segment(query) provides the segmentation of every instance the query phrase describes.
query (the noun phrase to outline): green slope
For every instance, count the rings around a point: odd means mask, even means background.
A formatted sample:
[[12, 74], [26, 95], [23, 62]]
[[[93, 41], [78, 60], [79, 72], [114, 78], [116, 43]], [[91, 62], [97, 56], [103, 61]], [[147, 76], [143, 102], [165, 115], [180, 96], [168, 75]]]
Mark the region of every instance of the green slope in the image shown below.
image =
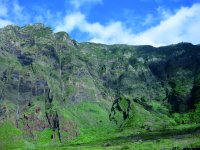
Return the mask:
[[[151, 46], [109, 45], [90, 43], [79, 43], [71, 39], [67, 33], [63, 32], [55, 33], [49, 28], [41, 24], [35, 24], [22, 27], [14, 26], [9, 26], [0, 29], [0, 138], [0, 149], [12, 149], [16, 148], [27, 149], [55, 149], [59, 147], [65, 149], [71, 148], [90, 149], [94, 148], [101, 149], [107, 148], [114, 149], [146, 149], [150, 148], [155, 149], [179, 147], [196, 147], [200, 146], [199, 139], [199, 134], [193, 134], [199, 131], [199, 125], [200, 121], [199, 116], [200, 106], [199, 88], [200, 67], [200, 46], [187, 43], [182, 43], [156, 48]], [[16, 143], [9, 142], [16, 139]], [[180, 136], [180, 140], [176, 138]]]

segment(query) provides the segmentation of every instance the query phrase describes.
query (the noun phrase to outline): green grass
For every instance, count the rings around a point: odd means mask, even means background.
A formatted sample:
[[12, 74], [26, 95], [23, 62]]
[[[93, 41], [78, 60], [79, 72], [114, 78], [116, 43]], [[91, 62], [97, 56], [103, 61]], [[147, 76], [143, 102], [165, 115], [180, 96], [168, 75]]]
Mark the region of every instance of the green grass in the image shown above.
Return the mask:
[[[22, 139], [22, 132], [14, 127], [11, 122], [5, 122], [0, 125], [0, 141], [2, 150], [7, 149], [87, 149], [114, 149], [118, 149], [122, 150], [127, 149], [142, 149], [140, 150], [147, 149], [168, 149], [177, 148], [181, 149], [183, 148], [200, 147], [200, 134], [199, 125], [193, 126], [193, 127], [188, 125], [177, 127], [174, 129], [164, 131], [155, 131], [147, 133], [133, 134], [130, 129], [129, 136], [125, 136], [124, 133], [116, 130], [109, 131], [105, 128], [94, 129], [96, 128], [85, 129], [85, 133], [77, 138], [70, 141], [66, 141], [62, 143], [59, 143], [58, 140], [52, 140], [48, 137], [50, 137], [53, 131], [46, 129], [37, 133], [34, 140], [28, 140]], [[14, 140], [16, 142], [11, 142]]]
[[[156, 131], [149, 133], [140, 134], [136, 134], [128, 136], [124, 136], [121, 131], [121, 136], [115, 137], [109, 137], [109, 133], [106, 138], [95, 141], [90, 142], [78, 143], [73, 143], [69, 142], [65, 144], [61, 144], [59, 147], [63, 149], [142, 149], [140, 150], [147, 149], [171, 149], [176, 147], [177, 148], [181, 149], [183, 148], [200, 147], [200, 141], [199, 124], [198, 127], [190, 128], [192, 127], [183, 127], [182, 125], [181, 129], [170, 130], [165, 132], [161, 131]], [[197, 133], [197, 130], [199, 134], [194, 134]], [[192, 133], [191, 135], [187, 133]]]
[[113, 123], [109, 121], [108, 114], [108, 113], [105, 108], [103, 108], [101, 104], [97, 102], [81, 102], [81, 103], [65, 109], [62, 109], [60, 113], [64, 115], [64, 117], [77, 123], [77, 126], [80, 136], [77, 136], [79, 137], [73, 139], [70, 143], [81, 143], [104, 139], [108, 133], [110, 133], [114, 132], [116, 128], [114, 124]]
[[[15, 148], [32, 149], [105, 149], [163, 149], [161, 148], [171, 149], [174, 147], [184, 148], [182, 147], [196, 147], [200, 146], [200, 135], [193, 135], [197, 130], [199, 133], [199, 124], [179, 124], [174, 121], [172, 115], [170, 118], [167, 114], [159, 113], [159, 110], [165, 110], [165, 108], [160, 102], [154, 101], [149, 102], [148, 104], [152, 105], [153, 111], [148, 111], [140, 104], [133, 102], [132, 105], [132, 116], [127, 120], [126, 125], [122, 131], [114, 123], [109, 121], [109, 113], [103, 103], [88, 101], [83, 101], [79, 103], [60, 107], [58, 101], [54, 101], [53, 105], [58, 111], [60, 118], [69, 121], [61, 124], [61, 128], [63, 127], [71, 121], [71, 122], [74, 127], [70, 126], [71, 131], [61, 133], [63, 138], [62, 143], [59, 143], [59, 139], [51, 140], [52, 131], [48, 129], [34, 132], [34, 139], [18, 138], [27, 135], [13, 126], [12, 123], [5, 123], [0, 125], [0, 141], [3, 141], [4, 147], [11, 149]], [[42, 97], [38, 97], [34, 102], [31, 108], [26, 113], [30, 113], [35, 110], [36, 107], [40, 107], [43, 104]], [[178, 140], [172, 136], [181, 135], [185, 135], [192, 133], [191, 136], [181, 136]], [[14, 140], [17, 136], [17, 143], [9, 145], [10, 140]], [[76, 132], [79, 136], [74, 136]], [[67, 137], [71, 137], [72, 138], [64, 139]], [[9, 104], [9, 107], [13, 106]], [[5, 141], [8, 137], [9, 139]]]
[[18, 148], [23, 147], [24, 143], [24, 140], [22, 138], [22, 131], [21, 131], [14, 126], [12, 122], [6, 121], [0, 124], [0, 149], [4, 150], [5, 149], [14, 149]]

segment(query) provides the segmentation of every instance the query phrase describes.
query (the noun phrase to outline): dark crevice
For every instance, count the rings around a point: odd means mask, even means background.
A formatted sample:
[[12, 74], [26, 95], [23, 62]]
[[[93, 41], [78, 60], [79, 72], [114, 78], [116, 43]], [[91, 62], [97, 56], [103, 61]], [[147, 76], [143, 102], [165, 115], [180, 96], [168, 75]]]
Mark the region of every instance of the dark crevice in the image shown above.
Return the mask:
[[[116, 115], [117, 111], [121, 113], [122, 113], [123, 117], [123, 119], [124, 121], [128, 119], [130, 115], [131, 103], [132, 102], [128, 99], [124, 97], [120, 96], [119, 98], [115, 99], [112, 105], [110, 115], [109, 113], [109, 117], [110, 121], [114, 121], [117, 125], [118, 123], [117, 119], [115, 115]], [[125, 108], [119, 104], [122, 103], [126, 103], [127, 105], [127, 107]], [[119, 126], [122, 127], [123, 123]]]
[[45, 95], [45, 112], [48, 124], [49, 124], [50, 129], [52, 129], [53, 133], [51, 137], [53, 140], [55, 137], [57, 131], [58, 136], [60, 143], [62, 140], [61, 141], [60, 125], [59, 118], [58, 114], [56, 110], [53, 110], [53, 106], [52, 103], [53, 99], [53, 95], [51, 95], [51, 91], [49, 87], [46, 97]]

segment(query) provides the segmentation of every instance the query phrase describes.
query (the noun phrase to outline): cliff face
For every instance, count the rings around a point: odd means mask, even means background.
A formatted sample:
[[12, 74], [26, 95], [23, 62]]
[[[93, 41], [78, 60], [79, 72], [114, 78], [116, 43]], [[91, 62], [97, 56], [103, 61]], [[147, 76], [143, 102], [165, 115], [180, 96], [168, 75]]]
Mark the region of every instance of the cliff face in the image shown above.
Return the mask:
[[194, 86], [194, 82], [199, 76], [200, 52], [200, 45], [193, 45], [189, 43], [182, 43], [163, 47], [155, 48], [151, 46], [139, 46], [117, 45], [111, 45], [111, 46], [89, 43], [80, 43], [79, 47], [81, 51], [84, 55], [81, 55], [88, 61], [85, 61], [89, 71], [92, 75], [95, 80], [102, 84], [105, 89], [111, 91], [113, 97], [117, 96], [117, 94], [123, 95], [131, 99], [136, 98], [140, 98], [142, 97], [148, 100], [165, 100], [172, 106], [171, 111], [178, 112], [183, 112], [189, 109], [194, 104], [191, 99], [191, 90]]
[[71, 137], [78, 136], [81, 127], [95, 126], [99, 126], [99, 124], [110, 125], [108, 118], [113, 101], [118, 99], [121, 101], [120, 97], [124, 97], [146, 108], [145, 103], [151, 101], [155, 101], [166, 104], [169, 112], [185, 112], [193, 108], [195, 104], [200, 101], [199, 97], [200, 55], [200, 46], [187, 43], [181, 43], [173, 45], [156, 48], [151, 46], [108, 45], [89, 43], [79, 43], [70, 39], [69, 35], [63, 32], [53, 33], [51, 29], [40, 24], [36, 24], [23, 27], [11, 26], [0, 29], [0, 102], [0, 118], [2, 123], [8, 118], [18, 127], [26, 130], [32, 134], [34, 130], [42, 130], [47, 128], [51, 129], [54, 133], [66, 132], [70, 133], [64, 138], [68, 139]]

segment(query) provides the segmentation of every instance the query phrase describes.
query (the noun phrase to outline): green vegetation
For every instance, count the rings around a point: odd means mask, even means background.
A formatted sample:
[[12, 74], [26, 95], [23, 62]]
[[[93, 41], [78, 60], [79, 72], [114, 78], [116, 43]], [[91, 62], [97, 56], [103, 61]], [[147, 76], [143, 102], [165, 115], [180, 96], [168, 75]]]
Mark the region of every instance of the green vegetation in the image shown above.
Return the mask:
[[13, 123], [6, 121], [0, 124], [0, 149], [16, 149], [22, 147], [23, 147], [24, 142], [22, 138], [22, 131], [21, 131], [14, 126]]
[[173, 45], [156, 48], [149, 46], [107, 45], [91, 43], [78, 43], [74, 40], [71, 40], [68, 34], [64, 32], [53, 33], [51, 29], [41, 24], [35, 24], [22, 27], [10, 26], [0, 29], [0, 149], [118, 149], [178, 149], [196, 147], [200, 147], [200, 75], [199, 71], [200, 61], [200, 46], [187, 43], [181, 43]]

